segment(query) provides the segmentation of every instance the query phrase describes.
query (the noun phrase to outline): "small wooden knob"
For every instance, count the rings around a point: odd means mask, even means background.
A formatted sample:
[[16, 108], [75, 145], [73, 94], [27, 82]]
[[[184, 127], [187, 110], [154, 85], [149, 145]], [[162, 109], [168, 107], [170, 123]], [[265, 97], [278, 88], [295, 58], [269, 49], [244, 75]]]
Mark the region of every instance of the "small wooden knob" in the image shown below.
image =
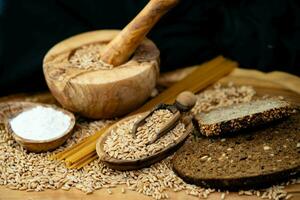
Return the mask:
[[176, 99], [175, 104], [178, 109], [182, 111], [187, 111], [194, 107], [194, 106], [196, 103], [197, 99], [196, 97], [192, 92], [188, 91], [183, 91], [185, 92], [182, 92], [178, 95]]

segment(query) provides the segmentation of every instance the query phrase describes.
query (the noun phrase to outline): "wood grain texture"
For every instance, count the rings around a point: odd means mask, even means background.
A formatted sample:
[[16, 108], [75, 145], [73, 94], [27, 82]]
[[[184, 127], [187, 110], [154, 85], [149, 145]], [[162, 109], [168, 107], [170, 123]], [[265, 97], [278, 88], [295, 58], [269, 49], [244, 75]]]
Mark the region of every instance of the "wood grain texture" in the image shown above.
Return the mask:
[[123, 115], [138, 108], [150, 95], [155, 86], [159, 71], [159, 51], [153, 42], [145, 38], [138, 47], [133, 56], [129, 61], [119, 66], [109, 70], [105, 69], [84, 69], [74, 66], [69, 60], [70, 56], [74, 53], [75, 50], [85, 45], [100, 43], [107, 43], [115, 37], [120, 32], [116, 30], [101, 30], [80, 34], [67, 39], [54, 46], [46, 55], [43, 62], [43, 67], [45, 78], [49, 88], [54, 96], [61, 105], [67, 109], [80, 114], [83, 116], [96, 119], [101, 118], [110, 118]]
[[[115, 188], [111, 188], [112, 194], [108, 194], [107, 189], [102, 189], [95, 192], [93, 194], [87, 195], [75, 189], [71, 189], [70, 191], [56, 190], [49, 190], [42, 192], [34, 192], [14, 191], [1, 187], [0, 188], [1, 193], [0, 200], [153, 200], [153, 198], [143, 195], [139, 193], [128, 190], [127, 189], [124, 195], [121, 191], [123, 186], [118, 186]], [[171, 200], [199, 200], [199, 198], [188, 195], [187, 196], [185, 192], [181, 191], [182, 192], [168, 192], [169, 198]], [[232, 200], [263, 200], [256, 196], [240, 196], [236, 193], [230, 193], [225, 199]], [[292, 186], [287, 190], [295, 196], [291, 200], [300, 200], [300, 185], [296, 186]], [[219, 200], [221, 196], [221, 193], [214, 193], [209, 196], [207, 200]]]
[[[267, 94], [272, 95], [280, 95], [291, 101], [299, 104], [300, 100], [300, 78], [295, 76], [280, 72], [266, 74], [253, 70], [236, 69], [231, 75], [221, 80], [222, 83], [227, 83], [231, 81], [239, 85], [250, 84], [254, 86], [260, 96]], [[0, 200], [51, 200], [55, 199], [62, 200], [97, 200], [101, 199], [112, 200], [122, 200], [126, 199], [135, 200], [151, 200], [153, 199], [138, 193], [127, 190], [125, 194], [121, 193], [122, 185], [112, 189], [113, 194], [109, 195], [105, 189], [99, 190], [93, 194], [87, 195], [75, 189], [69, 191], [57, 190], [54, 191], [50, 190], [36, 193], [32, 192], [14, 191], [0, 186]], [[169, 192], [170, 199], [179, 200], [196, 200], [198, 198], [187, 195], [183, 192]], [[300, 184], [287, 186], [286, 190], [295, 196], [291, 200], [300, 200]], [[231, 193], [226, 199], [231, 200], [259, 200], [261, 199], [255, 196], [240, 196], [235, 193]], [[208, 200], [213, 200], [220, 199], [221, 193], [216, 193], [209, 196]], [[181, 73], [173, 74], [169, 74], [173, 81], [180, 76], [183, 77]], [[5, 99], [7, 102], [8, 98], [1, 98], [0, 101]], [[34, 96], [28, 96], [25, 98], [34, 98]], [[175, 82], [168, 80], [169, 84], [170, 84]], [[281, 80], [285, 80], [284, 84]], [[167, 77], [163, 75], [162, 78]], [[191, 71], [193, 70], [189, 69], [187, 70]]]
[[118, 66], [122, 64], [127, 61], [136, 49], [139, 44], [140, 44], [147, 34], [158, 21], [159, 19], [179, 2], [179, 0], [150, 0], [143, 10], [113, 39], [107, 46], [104, 50], [101, 55], [101, 60], [106, 63], [114, 66]]

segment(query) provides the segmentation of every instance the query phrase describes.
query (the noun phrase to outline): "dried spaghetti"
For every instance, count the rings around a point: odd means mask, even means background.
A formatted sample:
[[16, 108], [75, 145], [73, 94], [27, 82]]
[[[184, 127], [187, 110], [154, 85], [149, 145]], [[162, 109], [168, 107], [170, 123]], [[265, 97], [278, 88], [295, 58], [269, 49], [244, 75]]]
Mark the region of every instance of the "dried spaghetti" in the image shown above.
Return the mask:
[[[152, 108], [156, 105], [160, 103], [173, 103], [177, 95], [183, 91], [186, 90], [196, 93], [204, 89], [218, 80], [223, 77], [230, 73], [236, 66], [237, 68], [237, 63], [227, 59], [219, 55], [218, 57], [199, 66], [183, 79], [161, 93], [157, 96], [146, 103], [141, 107], [135, 111], [129, 114], [130, 115], [146, 111]], [[97, 158], [96, 149], [96, 144], [97, 140], [101, 134], [110, 126], [106, 126], [91, 136], [79, 143], [66, 150], [55, 155], [54, 158], [60, 160], [64, 160], [67, 166], [71, 168], [80, 168], [84, 166], [92, 161]]]

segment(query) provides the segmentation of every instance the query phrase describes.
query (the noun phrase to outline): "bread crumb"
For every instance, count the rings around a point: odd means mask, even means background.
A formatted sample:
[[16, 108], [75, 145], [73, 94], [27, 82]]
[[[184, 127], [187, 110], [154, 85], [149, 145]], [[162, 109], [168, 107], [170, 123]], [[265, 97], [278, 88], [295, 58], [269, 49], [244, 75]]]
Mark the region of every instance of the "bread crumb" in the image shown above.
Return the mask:
[[224, 200], [225, 198], [225, 193], [222, 193], [221, 196], [221, 200]]
[[111, 196], [112, 193], [113, 192], [109, 189], [107, 189], [108, 194], [110, 194]]

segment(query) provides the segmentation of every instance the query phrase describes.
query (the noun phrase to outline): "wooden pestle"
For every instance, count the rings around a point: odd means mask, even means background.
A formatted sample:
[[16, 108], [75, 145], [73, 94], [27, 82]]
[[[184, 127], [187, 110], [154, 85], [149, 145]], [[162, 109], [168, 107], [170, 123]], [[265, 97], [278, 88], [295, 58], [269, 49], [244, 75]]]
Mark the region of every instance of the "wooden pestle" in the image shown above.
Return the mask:
[[179, 2], [179, 0], [150, 0], [148, 4], [144, 8], [120, 33], [108, 44], [104, 50], [101, 55], [101, 59], [104, 63], [115, 66], [118, 66], [126, 62], [136, 49], [147, 34], [158, 21], [159, 19]]

